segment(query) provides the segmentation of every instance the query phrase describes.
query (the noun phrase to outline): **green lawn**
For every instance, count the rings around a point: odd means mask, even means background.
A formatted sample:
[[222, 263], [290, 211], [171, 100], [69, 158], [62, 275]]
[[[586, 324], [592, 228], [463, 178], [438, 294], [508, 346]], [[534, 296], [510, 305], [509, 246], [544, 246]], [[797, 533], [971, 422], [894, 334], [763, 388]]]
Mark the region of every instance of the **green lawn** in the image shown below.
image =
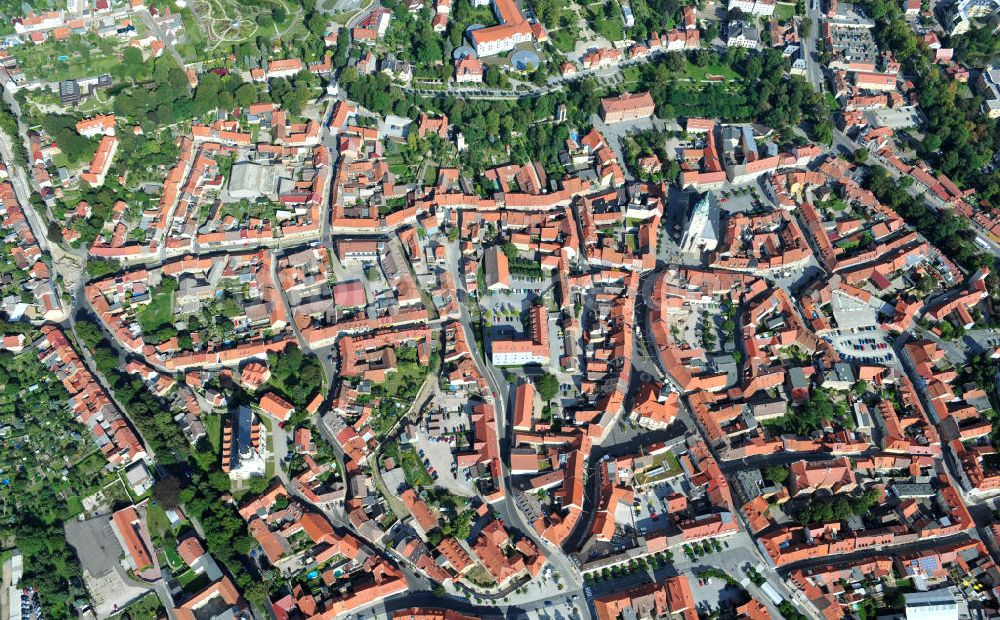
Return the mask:
[[700, 81], [708, 79], [709, 75], [717, 76], [721, 75], [727, 79], [737, 79], [739, 76], [735, 71], [726, 65], [719, 63], [703, 67], [699, 67], [689, 61], [685, 66], [683, 73], [685, 76], [693, 80]]
[[774, 16], [776, 18], [780, 21], [785, 21], [791, 19], [796, 13], [796, 9], [795, 4], [787, 4], [778, 2], [776, 5]]
[[635, 66], [630, 66], [624, 68], [621, 72], [622, 77], [625, 84], [635, 83], [639, 82], [641, 73], [639, 67]]
[[423, 181], [425, 186], [433, 186], [437, 180], [438, 168], [432, 165], [428, 165], [425, 170], [424, 180]]
[[190, 569], [178, 574], [175, 574], [175, 578], [180, 586], [184, 588], [189, 584], [195, 580], [198, 576], [195, 572]]
[[201, 591], [210, 584], [208, 577], [205, 573], [196, 573], [190, 569], [176, 576], [177, 582], [186, 593], [191, 594], [195, 594]]
[[423, 378], [427, 373], [426, 367], [410, 363], [397, 363], [398, 370], [388, 374], [385, 382], [381, 385], [383, 394], [390, 395], [397, 395], [405, 384], [413, 382], [422, 382]]
[[832, 93], [828, 92], [826, 94], [828, 105], [831, 111], [834, 112], [838, 111], [840, 107], [835, 97]]
[[207, 436], [209, 441], [213, 447], [214, 452], [217, 453], [221, 450], [221, 437], [223, 422], [223, 416], [220, 414], [202, 414], [201, 419], [205, 427]]
[[177, 281], [170, 277], [162, 279], [159, 290], [151, 290], [149, 303], [139, 308], [137, 316], [144, 335], [148, 336], [164, 325], [171, 325], [173, 321], [173, 294], [177, 288]]
[[181, 569], [184, 565], [184, 561], [179, 555], [176, 548], [173, 545], [167, 544], [163, 547], [164, 554], [168, 563], [172, 569]]
[[160, 536], [170, 529], [170, 524], [164, 509], [160, 504], [153, 506], [151, 501], [147, 505], [147, 523], [151, 536], [156, 537]]
[[470, 2], [460, 10], [453, 12], [451, 18], [453, 21], [449, 26], [449, 32], [452, 29], [458, 29], [464, 32], [467, 27], [475, 24], [479, 24], [485, 26], [491, 26], [498, 23], [491, 9], [483, 6], [479, 7], [473, 7]]
[[80, 496], [74, 495], [67, 498], [67, 511], [71, 516], [75, 516], [83, 512], [84, 510]]
[[576, 36], [574, 32], [573, 32], [568, 29], [562, 28], [558, 30], [550, 32], [550, 39], [556, 49], [564, 53], [572, 52], [574, 48]]
[[625, 38], [624, 27], [620, 12], [616, 5], [614, 14], [610, 19], [605, 17], [604, 12], [604, 2], [585, 6], [584, 9], [587, 21], [591, 28], [597, 33], [612, 42], [620, 41]]

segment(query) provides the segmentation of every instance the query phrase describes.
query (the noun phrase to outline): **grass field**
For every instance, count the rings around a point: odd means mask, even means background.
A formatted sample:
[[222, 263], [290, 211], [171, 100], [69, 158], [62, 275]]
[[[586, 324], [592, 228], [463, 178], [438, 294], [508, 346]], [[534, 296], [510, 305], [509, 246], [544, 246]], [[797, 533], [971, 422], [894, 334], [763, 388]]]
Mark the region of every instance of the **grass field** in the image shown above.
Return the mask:
[[173, 320], [173, 293], [177, 288], [177, 281], [172, 278], [163, 278], [160, 289], [155, 291], [151, 291], [151, 301], [137, 312], [139, 322], [144, 334], [150, 334], [163, 325], [172, 324]]
[[219, 453], [221, 449], [221, 437], [223, 422], [223, 416], [220, 414], [202, 414], [201, 419], [205, 427], [208, 439], [212, 446], [215, 453]]
[[382, 385], [385, 394], [390, 395], [395, 395], [399, 393], [403, 385], [412, 381], [417, 382], [422, 381], [427, 372], [427, 368], [411, 363], [399, 363], [397, 371], [388, 374], [386, 380]]
[[796, 8], [794, 4], [777, 3], [775, 8], [774, 17], [781, 21], [785, 21], [792, 18], [796, 13]]
[[556, 49], [564, 53], [567, 53], [573, 51], [577, 35], [573, 32], [567, 29], [561, 29], [550, 32], [550, 39]]
[[67, 500], [67, 511], [70, 516], [75, 516], [83, 512], [84, 508], [80, 497], [76, 495], [71, 495]]
[[735, 79], [739, 76], [734, 70], [727, 66], [720, 63], [715, 64], [704, 67], [699, 67], [689, 62], [685, 64], [683, 74], [693, 80], [700, 81], [707, 80], [709, 75], [716, 76], [722, 76], [728, 79]]
[[165, 544], [163, 548], [166, 559], [171, 568], [176, 570], [184, 567], [184, 562], [174, 546], [170, 544]]
[[609, 19], [604, 16], [604, 2], [599, 2], [583, 6], [587, 21], [590, 26], [596, 33], [612, 42], [619, 41], [624, 39], [624, 26], [619, 9], [616, 7], [614, 16]]
[[177, 581], [184, 591], [190, 594], [196, 594], [210, 584], [208, 577], [205, 573], [196, 573], [192, 570], [188, 570], [177, 577]]
[[629, 66], [622, 69], [621, 73], [624, 84], [631, 84], [638, 83], [640, 79], [641, 71], [639, 67], [635, 66]]
[[431, 186], [435, 184], [437, 179], [438, 169], [435, 165], [428, 165], [425, 170], [423, 182], [425, 186]]
[[833, 112], [838, 111], [840, 107], [835, 97], [832, 93], [827, 92], [826, 96], [829, 108]]
[[170, 529], [170, 524], [163, 507], [158, 504], [154, 506], [151, 501], [147, 505], [147, 524], [151, 535], [155, 537], [160, 536]]

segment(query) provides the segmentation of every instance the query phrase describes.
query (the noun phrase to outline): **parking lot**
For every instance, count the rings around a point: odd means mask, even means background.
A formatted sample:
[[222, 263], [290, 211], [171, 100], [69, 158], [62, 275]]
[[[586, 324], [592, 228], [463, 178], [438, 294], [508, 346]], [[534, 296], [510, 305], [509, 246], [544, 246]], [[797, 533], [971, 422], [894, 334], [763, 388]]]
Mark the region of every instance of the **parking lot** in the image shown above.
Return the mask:
[[838, 352], [845, 361], [881, 364], [892, 364], [896, 362], [896, 357], [889, 342], [882, 331], [874, 326], [823, 336]]
[[530, 308], [541, 292], [550, 287], [552, 281], [547, 278], [539, 278], [511, 275], [511, 286], [509, 290], [494, 291], [484, 297], [481, 303], [484, 313], [488, 311], [494, 315], [494, 321], [499, 320], [503, 317], [497, 315], [507, 315], [524, 311]]
[[[430, 437], [421, 430], [417, 434], [417, 439], [413, 446], [434, 480], [435, 484], [457, 495], [468, 497], [474, 493], [470, 482], [466, 481], [462, 472], [458, 472], [455, 458], [450, 444], [446, 441], [438, 441]], [[463, 480], [459, 480], [457, 476], [461, 476]]]
[[637, 531], [641, 534], [658, 531], [666, 528], [671, 522], [665, 498], [675, 493], [685, 494], [687, 485], [683, 478], [683, 474], [679, 472], [674, 476], [661, 482], [644, 492], [637, 492], [633, 503], [632, 512], [633, 522]]
[[516, 490], [513, 490], [514, 498], [516, 503], [527, 519], [530, 524], [543, 516], [540, 505], [540, 501], [536, 492]]
[[77, 520], [66, 522], [65, 527], [67, 541], [75, 550], [82, 567], [84, 580], [98, 617], [107, 617], [149, 591], [148, 587], [140, 586], [125, 576], [121, 561], [124, 553], [111, 528], [108, 514], [81, 521]]
[[[707, 615], [725, 605], [735, 605], [743, 602], [740, 591], [735, 587], [729, 586], [723, 579], [716, 577], [706, 577], [689, 579], [693, 596], [699, 611]], [[738, 579], [743, 575], [732, 575]]]

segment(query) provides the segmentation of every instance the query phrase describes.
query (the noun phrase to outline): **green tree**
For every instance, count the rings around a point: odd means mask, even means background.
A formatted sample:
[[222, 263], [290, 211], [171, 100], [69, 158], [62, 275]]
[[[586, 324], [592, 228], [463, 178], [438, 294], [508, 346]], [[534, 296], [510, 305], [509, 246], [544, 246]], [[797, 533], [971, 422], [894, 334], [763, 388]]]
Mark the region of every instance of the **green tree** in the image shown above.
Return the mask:
[[242, 107], [246, 107], [257, 101], [257, 89], [252, 83], [245, 83], [237, 88], [234, 94], [237, 103]]
[[558, 392], [559, 388], [558, 379], [553, 375], [547, 372], [535, 378], [536, 387], [539, 394], [543, 401], [548, 402], [554, 398]]
[[147, 67], [143, 59], [141, 50], [136, 47], [129, 46], [124, 49], [122, 53], [122, 59], [121, 70], [124, 75], [135, 81], [143, 79], [148, 73]]
[[787, 479], [789, 475], [789, 472], [787, 468], [775, 465], [767, 467], [764, 471], [764, 477], [772, 482], [776, 484], [783, 484]]
[[178, 478], [168, 475], [157, 480], [152, 489], [152, 497], [160, 504], [166, 508], [173, 508], [179, 505], [180, 501], [181, 484]]

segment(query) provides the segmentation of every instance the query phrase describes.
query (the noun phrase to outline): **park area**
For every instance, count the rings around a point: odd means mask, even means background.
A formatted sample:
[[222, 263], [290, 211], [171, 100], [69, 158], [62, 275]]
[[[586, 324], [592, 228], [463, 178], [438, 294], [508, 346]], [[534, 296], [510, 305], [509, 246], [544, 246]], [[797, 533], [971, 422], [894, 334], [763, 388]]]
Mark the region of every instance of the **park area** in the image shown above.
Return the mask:
[[251, 4], [234, 0], [195, 0], [190, 7], [181, 11], [186, 40], [177, 48], [187, 58], [192, 60], [209, 61], [224, 59], [237, 46], [248, 42], [252, 43], [258, 38], [278, 40], [296, 40], [308, 34], [303, 19], [301, 7], [282, 0], [262, 0]]
[[72, 35], [65, 41], [50, 40], [40, 44], [24, 45], [18, 46], [14, 52], [19, 64], [23, 69], [27, 80], [40, 80], [44, 82], [55, 82], [101, 75], [109, 73], [121, 64], [118, 56], [121, 45], [117, 39], [102, 37], [89, 33], [85, 35]]

